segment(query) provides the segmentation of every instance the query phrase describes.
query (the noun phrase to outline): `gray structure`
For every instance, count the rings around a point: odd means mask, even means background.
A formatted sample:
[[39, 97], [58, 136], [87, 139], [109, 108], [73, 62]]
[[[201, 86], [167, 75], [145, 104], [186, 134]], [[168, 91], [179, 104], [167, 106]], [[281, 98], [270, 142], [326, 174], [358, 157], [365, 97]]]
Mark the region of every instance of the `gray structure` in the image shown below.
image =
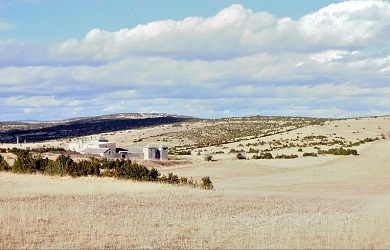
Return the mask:
[[156, 146], [152, 146], [149, 144], [147, 144], [146, 147], [143, 148], [143, 153], [145, 161], [146, 160], [156, 159], [163, 160], [168, 160], [168, 147], [161, 144], [162, 145]]
[[118, 148], [116, 148], [115, 142], [109, 142], [105, 137], [101, 137], [95, 141], [81, 141], [74, 143], [68, 143], [68, 148], [69, 150], [78, 152], [82, 154], [89, 154], [98, 155], [105, 158], [114, 158], [133, 159], [156, 160], [168, 160], [168, 147], [164, 145], [153, 146], [148, 144], [144, 147]]
[[110, 142], [105, 138], [101, 136], [95, 141], [81, 141], [74, 143], [68, 143], [68, 148], [69, 150], [78, 152], [84, 154], [94, 154], [99, 155], [106, 158], [115, 158], [116, 156], [116, 145], [114, 142]]

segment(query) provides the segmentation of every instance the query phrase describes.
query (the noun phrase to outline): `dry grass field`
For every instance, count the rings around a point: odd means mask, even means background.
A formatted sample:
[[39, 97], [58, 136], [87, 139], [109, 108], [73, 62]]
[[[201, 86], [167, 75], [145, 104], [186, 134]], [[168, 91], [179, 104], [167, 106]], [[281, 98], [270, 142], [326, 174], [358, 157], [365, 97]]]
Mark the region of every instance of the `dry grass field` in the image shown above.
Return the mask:
[[[207, 175], [211, 177], [216, 190], [210, 191], [150, 183], [142, 183], [104, 178], [88, 178], [53, 177], [38, 175], [22, 175], [0, 172], [0, 248], [186, 248], [340, 248], [353, 248], [390, 249], [390, 128], [390, 117], [378, 117], [327, 121], [321, 125], [309, 125], [289, 131], [282, 131], [266, 137], [246, 138], [224, 144], [192, 149], [191, 155], [176, 156], [186, 164], [159, 166], [161, 173], [173, 172], [181, 176], [200, 178]], [[202, 128], [202, 121], [192, 124], [175, 127], [170, 125], [134, 131], [126, 131], [108, 134], [107, 138], [117, 141], [119, 146], [132, 145], [134, 140], [142, 136], [144, 142], [163, 139], [172, 145], [182, 140], [187, 144], [194, 144], [183, 131]], [[373, 142], [359, 143], [352, 147], [358, 151], [358, 156], [319, 155], [315, 157], [303, 157], [303, 152], [316, 152], [315, 147], [326, 149], [339, 146], [341, 142], [346, 144], [377, 137]], [[270, 151], [274, 156], [278, 154], [298, 154], [298, 159], [250, 159], [254, 153], [248, 153], [250, 148]], [[234, 154], [229, 153], [231, 149], [242, 149], [248, 160], [237, 160]], [[213, 161], [204, 161], [204, 155], [213, 155]], [[65, 142], [46, 142], [47, 145], [58, 145]], [[180, 140], [175, 133], [180, 133]]]

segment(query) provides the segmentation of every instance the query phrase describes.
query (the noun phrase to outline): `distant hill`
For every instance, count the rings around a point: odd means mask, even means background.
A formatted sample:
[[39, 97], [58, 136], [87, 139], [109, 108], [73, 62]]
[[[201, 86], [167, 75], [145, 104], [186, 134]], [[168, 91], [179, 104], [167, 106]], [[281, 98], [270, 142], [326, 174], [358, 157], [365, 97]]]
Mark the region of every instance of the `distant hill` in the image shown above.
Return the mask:
[[21, 142], [25, 141], [32, 142], [38, 142], [48, 140], [78, 137], [93, 134], [112, 132], [122, 130], [132, 129], [144, 127], [175, 123], [189, 120], [197, 118], [187, 116], [156, 113], [122, 113], [116, 114], [98, 116], [73, 118], [64, 120], [49, 122], [0, 122], [0, 143], [11, 143], [15, 142], [18, 135]]

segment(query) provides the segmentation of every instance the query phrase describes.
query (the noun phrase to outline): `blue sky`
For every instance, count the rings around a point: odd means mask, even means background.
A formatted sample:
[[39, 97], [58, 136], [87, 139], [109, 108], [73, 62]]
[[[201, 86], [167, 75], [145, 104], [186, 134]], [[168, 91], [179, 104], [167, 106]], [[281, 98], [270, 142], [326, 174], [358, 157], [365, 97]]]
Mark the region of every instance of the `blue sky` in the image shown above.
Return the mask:
[[125, 112], [150, 112], [173, 113], [208, 118], [255, 115], [278, 115], [332, 117], [346, 117], [372, 115], [388, 115], [390, 111], [390, 1], [323, 1], [319, 0], [271, 1], [239, 1], [209, 0], [191, 1], [69, 0], [65, 1], [43, 0], [2, 0], [0, 6], [0, 120], [53, 120], [73, 117]]
[[254, 1], [208, 0], [191, 1], [149, 0], [138, 0], [134, 1], [128, 0], [68, 0], [64, 1], [48, 0], [12, 0], [0, 2], [0, 15], [1, 19], [14, 27], [7, 30], [3, 30], [0, 35], [1, 39], [15, 39], [27, 41], [56, 41], [60, 39], [83, 38], [88, 31], [94, 28], [103, 29], [109, 31], [114, 31], [124, 28], [130, 28], [140, 24], [145, 24], [153, 21], [171, 19], [178, 21], [190, 16], [209, 17], [215, 15], [218, 11], [235, 3], [239, 3], [255, 11], [266, 11], [278, 17], [283, 17], [287, 16], [296, 19], [306, 14], [338, 1], [324, 0], [264, 1], [266, 0]]

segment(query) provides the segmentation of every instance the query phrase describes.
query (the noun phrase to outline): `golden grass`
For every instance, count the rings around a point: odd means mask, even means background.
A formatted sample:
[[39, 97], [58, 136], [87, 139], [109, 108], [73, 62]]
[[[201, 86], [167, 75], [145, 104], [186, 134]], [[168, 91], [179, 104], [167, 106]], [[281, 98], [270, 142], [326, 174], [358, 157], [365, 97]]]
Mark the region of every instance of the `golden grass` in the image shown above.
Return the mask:
[[207, 191], [163, 185], [90, 178], [76, 179], [7, 174], [1, 172], [0, 219], [0, 248], [192, 248], [386, 248], [390, 246], [389, 196], [375, 196], [375, 198], [363, 196], [322, 196], [287, 193], [272, 194], [262, 193], [239, 193], [219, 191]]
[[[0, 172], [0, 249], [19, 248], [158, 248], [256, 248], [328, 248], [349, 249], [353, 248], [390, 249], [390, 172], [389, 137], [387, 132], [390, 122], [389, 117], [377, 118], [354, 119], [326, 122], [324, 126], [309, 126], [298, 130], [263, 138], [268, 141], [316, 135], [325, 135], [329, 137], [341, 136], [351, 141], [379, 136], [385, 131], [385, 139], [357, 147], [360, 156], [321, 156], [314, 158], [299, 157], [293, 160], [237, 160], [228, 155], [215, 155], [216, 162], [205, 162], [202, 156], [184, 156], [191, 164], [158, 167], [162, 173], [173, 172], [181, 176], [199, 178], [206, 175], [210, 176], [216, 190], [210, 191], [150, 183], [141, 183], [103, 178], [81, 178], [77, 179], [32, 175], [19, 175]], [[277, 151], [284, 153], [297, 153], [297, 147]], [[212, 149], [221, 150], [209, 146], [207, 153]], [[243, 144], [257, 140], [246, 140]], [[234, 143], [228, 147], [238, 147]], [[154, 133], [159, 132], [149, 128]]]

